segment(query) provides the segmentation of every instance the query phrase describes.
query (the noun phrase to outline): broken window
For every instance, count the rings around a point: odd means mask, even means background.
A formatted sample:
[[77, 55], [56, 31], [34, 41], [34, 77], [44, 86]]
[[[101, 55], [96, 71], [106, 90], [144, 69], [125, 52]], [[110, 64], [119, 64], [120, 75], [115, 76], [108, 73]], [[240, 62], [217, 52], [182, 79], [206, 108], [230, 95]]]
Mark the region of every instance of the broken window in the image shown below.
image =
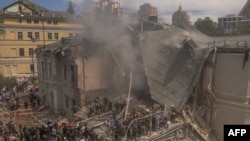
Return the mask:
[[41, 62], [42, 72], [42, 78], [44, 78], [44, 64], [45, 63]]
[[64, 65], [64, 79], [67, 79], [67, 74], [66, 65]]
[[51, 77], [52, 72], [51, 63], [49, 63], [49, 76]]
[[53, 107], [54, 105], [54, 95], [52, 91], [50, 94], [50, 103]]
[[75, 76], [74, 71], [74, 66], [71, 66], [71, 81], [74, 81], [74, 74]]
[[65, 95], [65, 106], [67, 110], [69, 107], [69, 99], [67, 95]]

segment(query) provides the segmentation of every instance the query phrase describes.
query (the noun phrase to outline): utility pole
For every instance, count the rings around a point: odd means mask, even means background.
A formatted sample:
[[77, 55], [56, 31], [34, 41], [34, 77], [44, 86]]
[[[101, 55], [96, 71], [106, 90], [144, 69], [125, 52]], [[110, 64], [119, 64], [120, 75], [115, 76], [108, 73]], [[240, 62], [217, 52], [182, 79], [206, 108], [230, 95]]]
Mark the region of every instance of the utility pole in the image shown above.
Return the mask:
[[132, 70], [131, 68], [130, 77], [129, 90], [128, 95], [126, 107], [125, 116], [125, 121], [127, 118], [128, 111], [130, 98], [131, 93], [132, 81]]
[[35, 69], [34, 64], [34, 49], [32, 49], [32, 69], [31, 67], [32, 73], [32, 84], [34, 84], [34, 73]]

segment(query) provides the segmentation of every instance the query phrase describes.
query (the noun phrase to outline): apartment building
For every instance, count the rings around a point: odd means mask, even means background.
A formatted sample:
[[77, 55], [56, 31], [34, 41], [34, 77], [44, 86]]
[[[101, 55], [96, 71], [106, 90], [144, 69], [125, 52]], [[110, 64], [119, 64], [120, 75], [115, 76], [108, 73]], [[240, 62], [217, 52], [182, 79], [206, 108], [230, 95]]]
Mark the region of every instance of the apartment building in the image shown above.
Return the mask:
[[54, 43], [59, 41], [62, 37], [71, 37], [81, 33], [84, 29], [84, 25], [82, 23], [82, 17], [69, 14], [67, 12], [63, 12], [53, 11], [43, 7], [35, 3], [30, 0], [23, 0], [21, 1], [17, 1], [3, 8], [0, 13], [3, 18], [3, 20], [0, 26], [4, 26], [5, 34], [0, 35], [0, 72], [6, 76], [15, 76], [20, 77], [24, 76], [33, 77], [37, 75], [37, 67], [35, 51], [37, 47], [42, 47], [48, 44]]
[[138, 17], [139, 21], [145, 21], [143, 22], [150, 21], [158, 22], [158, 13], [157, 8], [148, 3], [146, 3], [140, 6], [140, 10], [138, 12]]

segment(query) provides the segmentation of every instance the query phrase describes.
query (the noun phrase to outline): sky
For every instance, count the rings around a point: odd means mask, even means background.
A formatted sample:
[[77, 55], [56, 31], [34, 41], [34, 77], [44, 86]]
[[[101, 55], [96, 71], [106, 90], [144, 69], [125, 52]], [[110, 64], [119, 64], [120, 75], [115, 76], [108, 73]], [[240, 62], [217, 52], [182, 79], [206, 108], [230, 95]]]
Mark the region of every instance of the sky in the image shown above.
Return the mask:
[[[243, 7], [247, 1], [248, 0], [110, 0], [113, 1], [120, 2], [122, 8], [127, 8], [132, 10], [133, 11], [137, 11], [139, 10], [139, 6], [143, 4], [144, 3], [152, 3], [150, 4], [158, 9], [159, 20], [160, 19], [161, 19], [165, 22], [171, 24], [172, 14], [178, 9], [180, 4], [181, 4], [183, 10], [187, 11], [190, 16], [192, 24], [193, 23], [199, 18], [202, 18], [209, 17], [215, 22], [217, 22], [217, 18], [220, 17], [225, 16], [229, 14], [233, 14], [238, 15], [240, 11]], [[48, 9], [54, 10], [57, 11], [66, 11], [68, 4], [69, 0], [32, 0], [32, 2], [36, 3]], [[79, 12], [84, 11], [88, 5], [95, 1], [100, 1], [98, 0], [72, 0], [75, 11]], [[16, 1], [17, 0], [0, 0], [0, 8], [4, 7]]]

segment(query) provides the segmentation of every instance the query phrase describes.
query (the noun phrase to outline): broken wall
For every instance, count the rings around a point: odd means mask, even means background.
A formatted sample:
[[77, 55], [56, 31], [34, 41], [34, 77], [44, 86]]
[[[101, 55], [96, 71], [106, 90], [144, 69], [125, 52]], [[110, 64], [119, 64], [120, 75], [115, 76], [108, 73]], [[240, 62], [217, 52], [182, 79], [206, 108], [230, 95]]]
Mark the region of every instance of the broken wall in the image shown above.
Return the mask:
[[[249, 89], [250, 75], [249, 62], [246, 62], [245, 70], [242, 68], [243, 64], [244, 56], [244, 49], [234, 49], [226, 48], [228, 49], [217, 48], [217, 50], [212, 52], [207, 60], [206, 64], [203, 69], [203, 73], [201, 76], [200, 92], [199, 92], [197, 104], [198, 105], [194, 115], [196, 119], [199, 123], [204, 123], [203, 128], [211, 129], [212, 132], [215, 136], [218, 141], [223, 140], [223, 129], [225, 124], [250, 124], [250, 106], [249, 99], [250, 93]], [[201, 122], [198, 121], [199, 118]]]
[[214, 130], [214, 133], [216, 133], [219, 140], [223, 140], [223, 125], [228, 124], [250, 124], [250, 107], [249, 103], [250, 89], [250, 71], [249, 66], [250, 68], [249, 62], [246, 62], [245, 70], [241, 68], [243, 63], [244, 57], [243, 53], [239, 54], [222, 53], [217, 55], [214, 84], [214, 91], [215, 95], [218, 99], [217, 110], [215, 111], [215, 115], [212, 120], [212, 126]]

